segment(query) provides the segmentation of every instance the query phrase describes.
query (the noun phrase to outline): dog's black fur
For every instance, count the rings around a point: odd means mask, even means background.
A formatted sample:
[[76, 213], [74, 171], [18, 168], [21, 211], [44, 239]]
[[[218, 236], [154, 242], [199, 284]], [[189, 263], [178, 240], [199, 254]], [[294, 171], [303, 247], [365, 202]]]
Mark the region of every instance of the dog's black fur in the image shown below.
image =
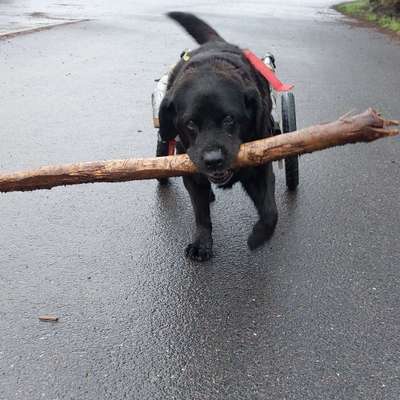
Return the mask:
[[232, 167], [241, 143], [271, 136], [273, 124], [271, 113], [272, 107], [268, 82], [254, 69], [237, 46], [228, 43], [212, 28], [194, 15], [180, 12], [172, 12], [167, 15], [180, 24], [201, 46], [188, 54], [190, 59], [180, 61], [170, 75], [167, 93], [161, 104], [159, 115], [160, 123], [160, 134], [163, 140], [170, 140], [179, 134], [178, 153], [187, 153], [198, 168], [199, 173], [182, 179], [189, 193], [195, 214], [196, 232], [193, 242], [186, 247], [186, 254], [189, 258], [201, 261], [209, 259], [212, 255], [212, 226], [210, 216], [210, 203], [214, 198], [210, 181], [223, 188], [229, 188], [239, 180], [257, 208], [259, 218], [248, 239], [248, 245], [252, 250], [261, 245], [273, 234], [277, 221], [277, 209], [275, 199], [275, 179], [271, 163], [261, 166], [233, 171]]

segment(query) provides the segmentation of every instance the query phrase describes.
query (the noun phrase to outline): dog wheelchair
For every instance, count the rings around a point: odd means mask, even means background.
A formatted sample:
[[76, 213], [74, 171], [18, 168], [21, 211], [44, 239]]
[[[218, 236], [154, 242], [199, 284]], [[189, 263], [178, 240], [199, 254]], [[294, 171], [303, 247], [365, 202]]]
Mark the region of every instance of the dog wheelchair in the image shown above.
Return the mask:
[[[270, 94], [271, 92], [272, 109], [271, 114], [274, 120], [273, 135], [283, 134], [297, 130], [295, 103], [295, 98], [292, 92], [286, 91], [278, 94], [271, 86]], [[157, 84], [152, 94], [153, 124], [156, 129], [159, 128], [159, 113], [160, 105], [166, 93], [168, 84], [169, 72], [156, 80]], [[295, 191], [299, 183], [299, 156], [292, 156], [285, 158], [284, 163], [286, 183], [288, 190]], [[157, 157], [167, 156], [175, 154], [175, 148], [176, 144], [175, 140], [171, 141], [163, 141], [158, 133], [156, 152]], [[261, 60], [271, 71], [275, 72], [276, 68], [274, 55], [267, 53]], [[277, 100], [279, 94], [281, 102], [281, 116], [278, 115]], [[160, 184], [166, 184], [169, 179], [163, 178], [159, 180]], [[279, 168], [283, 168], [283, 163], [281, 159], [279, 162]], [[181, 57], [185, 57], [186, 51], [181, 54]]]

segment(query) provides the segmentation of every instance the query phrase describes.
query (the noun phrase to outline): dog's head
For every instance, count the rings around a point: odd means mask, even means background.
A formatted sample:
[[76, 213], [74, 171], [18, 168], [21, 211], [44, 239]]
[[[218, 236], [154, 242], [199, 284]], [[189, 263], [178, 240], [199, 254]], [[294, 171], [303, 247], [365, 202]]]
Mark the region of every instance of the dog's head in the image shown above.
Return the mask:
[[217, 73], [212, 67], [189, 73], [168, 92], [160, 107], [160, 134], [165, 139], [171, 139], [178, 135], [189, 156], [200, 172], [206, 175], [210, 181], [221, 185], [229, 181], [232, 175], [232, 168], [241, 143], [254, 139], [257, 131], [261, 130], [262, 118], [262, 106], [261, 97], [256, 87], [247, 87], [242, 80], [233, 78], [227, 74]]

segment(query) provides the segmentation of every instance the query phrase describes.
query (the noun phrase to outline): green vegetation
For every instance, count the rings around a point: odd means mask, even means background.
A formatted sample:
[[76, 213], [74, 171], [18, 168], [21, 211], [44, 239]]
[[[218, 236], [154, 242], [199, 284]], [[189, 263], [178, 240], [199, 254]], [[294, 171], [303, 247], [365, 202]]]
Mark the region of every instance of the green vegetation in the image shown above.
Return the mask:
[[339, 4], [334, 8], [344, 14], [362, 19], [380, 26], [400, 34], [400, 14], [398, 11], [400, 7], [400, 0], [357, 0], [352, 2]]

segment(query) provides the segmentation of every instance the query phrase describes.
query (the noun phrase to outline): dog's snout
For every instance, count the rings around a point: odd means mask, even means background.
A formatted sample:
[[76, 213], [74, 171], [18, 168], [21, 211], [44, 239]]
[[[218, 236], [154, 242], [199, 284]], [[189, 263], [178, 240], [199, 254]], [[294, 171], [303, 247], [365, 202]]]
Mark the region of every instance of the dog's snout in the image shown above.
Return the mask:
[[222, 152], [219, 148], [218, 150], [214, 150], [204, 153], [203, 158], [204, 163], [209, 170], [214, 170], [221, 169], [223, 165], [224, 159]]

